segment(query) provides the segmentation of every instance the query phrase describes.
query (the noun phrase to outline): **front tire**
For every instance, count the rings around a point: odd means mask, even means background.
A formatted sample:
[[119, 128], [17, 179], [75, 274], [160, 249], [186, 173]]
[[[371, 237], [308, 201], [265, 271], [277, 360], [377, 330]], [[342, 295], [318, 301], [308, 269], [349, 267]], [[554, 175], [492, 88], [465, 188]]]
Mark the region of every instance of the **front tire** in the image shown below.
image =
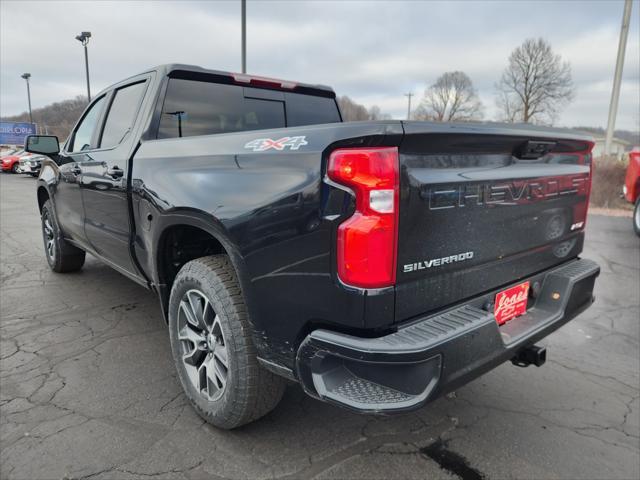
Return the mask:
[[169, 328], [172, 353], [180, 381], [187, 397], [198, 414], [208, 422], [220, 428], [231, 429], [251, 422], [270, 412], [280, 402], [285, 386], [285, 380], [262, 368], [258, 362], [244, 299], [232, 264], [227, 255], [214, 255], [190, 261], [181, 268], [172, 286], [169, 305]]
[[633, 225], [636, 235], [640, 236], [640, 196], [636, 201], [633, 216]]
[[54, 212], [51, 200], [47, 200], [42, 207], [41, 215], [42, 231], [46, 258], [49, 265], [52, 270], [58, 273], [63, 273], [77, 271], [84, 265], [86, 255], [84, 251], [66, 242], [63, 237]]
[[18, 173], [18, 169], [19, 167], [18, 163], [14, 163], [11, 168], [11, 172], [12, 174], [16, 174]]

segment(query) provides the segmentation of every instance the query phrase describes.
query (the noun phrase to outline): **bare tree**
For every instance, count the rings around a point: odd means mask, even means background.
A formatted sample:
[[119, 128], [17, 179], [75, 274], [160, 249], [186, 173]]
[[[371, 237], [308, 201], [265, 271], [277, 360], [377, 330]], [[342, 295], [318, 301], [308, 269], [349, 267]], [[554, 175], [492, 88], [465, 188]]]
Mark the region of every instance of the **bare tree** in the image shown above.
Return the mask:
[[540, 123], [553, 123], [560, 110], [572, 100], [574, 95], [574, 90], [569, 62], [562, 61], [560, 55], [554, 54], [550, 45], [542, 38], [528, 39], [511, 53], [508, 64], [497, 86], [497, 98], [496, 102], [503, 115], [503, 119], [507, 121], [514, 121]]
[[501, 117], [500, 120], [507, 122], [512, 123], [520, 121], [519, 116], [521, 113], [517, 106], [515, 102], [511, 101], [508, 93], [503, 91], [498, 91], [496, 99], [496, 103], [501, 113]]
[[337, 101], [341, 111], [344, 121], [357, 121], [368, 120], [369, 116], [366, 108], [362, 105], [357, 103], [348, 97], [349, 96], [343, 95], [345, 96], [338, 97]]
[[372, 105], [368, 110], [368, 114], [369, 120], [388, 120], [392, 118], [390, 114], [384, 113], [381, 110], [379, 106], [376, 105]]
[[422, 102], [412, 116], [417, 119], [439, 121], [468, 121], [481, 119], [483, 115], [483, 108], [470, 78], [463, 72], [457, 71], [443, 73], [434, 83], [426, 89]]
[[390, 115], [382, 113], [378, 106], [374, 105], [367, 110], [365, 106], [357, 103], [347, 96], [346, 95], [337, 98], [337, 99], [344, 121], [382, 120], [391, 118]]

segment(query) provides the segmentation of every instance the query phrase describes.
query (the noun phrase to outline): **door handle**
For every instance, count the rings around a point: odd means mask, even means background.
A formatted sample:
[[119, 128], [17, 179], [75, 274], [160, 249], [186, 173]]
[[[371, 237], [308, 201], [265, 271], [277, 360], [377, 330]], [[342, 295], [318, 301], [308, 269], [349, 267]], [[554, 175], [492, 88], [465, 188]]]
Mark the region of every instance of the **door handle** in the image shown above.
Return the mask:
[[117, 165], [112, 168], [107, 170], [107, 174], [110, 176], [114, 178], [121, 178], [124, 174], [124, 170], [120, 169]]

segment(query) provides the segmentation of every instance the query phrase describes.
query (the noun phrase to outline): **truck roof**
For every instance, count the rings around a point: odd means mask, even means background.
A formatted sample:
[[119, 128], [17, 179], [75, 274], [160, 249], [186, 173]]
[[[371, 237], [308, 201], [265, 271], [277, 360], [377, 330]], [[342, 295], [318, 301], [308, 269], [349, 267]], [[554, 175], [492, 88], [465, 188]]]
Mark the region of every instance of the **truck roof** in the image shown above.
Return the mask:
[[248, 74], [237, 73], [219, 70], [209, 69], [193, 65], [175, 63], [159, 65], [145, 70], [129, 77], [130, 78], [146, 73], [154, 71], [163, 76], [185, 75], [195, 77], [216, 77], [225, 82], [261, 88], [267, 88], [281, 90], [288, 90], [315, 95], [330, 97], [335, 97], [335, 92], [331, 87], [319, 84], [311, 84], [294, 81], [285, 80]]

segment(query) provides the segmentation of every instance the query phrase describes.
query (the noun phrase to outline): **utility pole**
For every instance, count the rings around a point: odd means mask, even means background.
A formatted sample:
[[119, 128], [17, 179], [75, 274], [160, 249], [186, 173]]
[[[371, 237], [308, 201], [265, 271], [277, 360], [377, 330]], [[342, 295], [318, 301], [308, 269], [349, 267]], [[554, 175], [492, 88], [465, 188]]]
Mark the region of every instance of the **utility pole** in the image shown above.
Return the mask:
[[241, 0], [241, 53], [242, 73], [246, 73], [246, 0]]
[[626, 0], [625, 3], [621, 29], [620, 34], [613, 86], [609, 111], [605, 143], [605, 155], [610, 155], [611, 147], [614, 132], [618, 106], [622, 74], [627, 40], [632, 8], [632, 0]]
[[28, 101], [29, 115], [30, 123], [33, 123], [32, 112], [31, 102], [30, 95], [30, 87], [29, 80], [31, 76], [31, 74], [29, 73], [25, 73], [21, 75], [21, 78], [25, 79], [26, 81], [28, 97]]
[[407, 116], [407, 120], [410, 120], [411, 108], [411, 98], [414, 94], [411, 92], [404, 94], [408, 99], [408, 105]]
[[92, 101], [91, 100], [90, 87], [89, 75], [88, 56], [88, 52], [87, 45], [91, 36], [91, 32], [81, 32], [81, 34], [77, 35], [76, 40], [80, 41], [84, 48], [86, 77], [88, 102]]

